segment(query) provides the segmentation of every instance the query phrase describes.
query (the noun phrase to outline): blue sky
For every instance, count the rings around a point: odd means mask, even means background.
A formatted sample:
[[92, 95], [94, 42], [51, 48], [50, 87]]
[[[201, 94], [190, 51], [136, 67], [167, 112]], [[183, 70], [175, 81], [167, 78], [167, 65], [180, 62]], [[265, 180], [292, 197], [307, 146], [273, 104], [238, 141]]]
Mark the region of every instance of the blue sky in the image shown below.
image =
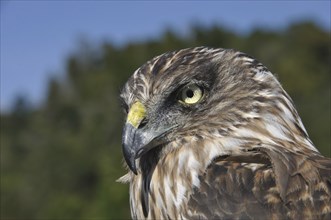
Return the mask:
[[306, 19], [314, 20], [325, 29], [330, 30], [330, 1], [200, 1], [163, 1], [159, 2], [147, 1], [17, 1], [2, 1], [0, 12], [1, 32], [0, 59], [1, 63], [0, 98], [0, 111], [7, 111], [17, 95], [22, 95], [29, 99], [31, 103], [36, 105], [41, 102], [45, 95], [48, 80], [53, 75], [60, 75], [64, 66], [65, 59], [77, 46], [77, 40], [83, 36], [95, 43], [108, 41], [121, 45], [133, 40], [141, 40], [158, 37], [166, 28], [170, 27], [181, 33], [187, 33], [192, 24], [197, 23], [204, 25], [220, 24], [240, 33], [246, 33], [256, 27], [264, 27], [274, 29], [283, 28], [294, 21]]

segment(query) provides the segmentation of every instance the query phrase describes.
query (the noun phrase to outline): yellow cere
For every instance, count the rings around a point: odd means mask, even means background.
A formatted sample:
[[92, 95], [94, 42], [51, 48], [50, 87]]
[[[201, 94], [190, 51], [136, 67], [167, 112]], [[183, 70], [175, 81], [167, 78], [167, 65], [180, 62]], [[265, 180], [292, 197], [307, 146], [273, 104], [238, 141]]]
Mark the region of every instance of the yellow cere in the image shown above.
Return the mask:
[[139, 125], [144, 118], [145, 118], [146, 114], [146, 109], [144, 105], [141, 102], [137, 101], [131, 107], [128, 114], [127, 119], [127, 123], [131, 124], [133, 127], [138, 128]]
[[184, 103], [189, 104], [194, 104], [198, 102], [202, 97], [202, 90], [196, 85], [189, 85], [189, 86], [183, 89], [182, 91], [181, 98]]

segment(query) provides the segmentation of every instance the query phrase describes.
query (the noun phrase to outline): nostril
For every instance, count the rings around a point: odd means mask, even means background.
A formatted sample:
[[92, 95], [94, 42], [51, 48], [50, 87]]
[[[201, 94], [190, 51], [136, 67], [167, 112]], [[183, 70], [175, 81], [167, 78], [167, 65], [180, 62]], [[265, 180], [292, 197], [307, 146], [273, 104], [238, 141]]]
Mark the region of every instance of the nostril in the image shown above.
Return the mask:
[[143, 128], [147, 123], [148, 122], [146, 118], [144, 118], [141, 122], [138, 127], [138, 129]]

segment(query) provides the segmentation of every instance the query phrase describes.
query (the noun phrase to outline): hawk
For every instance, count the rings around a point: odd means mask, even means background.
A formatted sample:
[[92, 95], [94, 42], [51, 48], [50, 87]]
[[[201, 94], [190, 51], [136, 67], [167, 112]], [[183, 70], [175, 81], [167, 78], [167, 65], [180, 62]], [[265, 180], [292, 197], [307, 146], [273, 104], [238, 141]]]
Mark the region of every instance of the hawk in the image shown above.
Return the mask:
[[129, 172], [118, 181], [129, 183], [131, 215], [133, 219], [330, 219], [331, 205], [331, 159], [322, 156], [312, 143], [297, 112], [291, 99], [274, 76], [264, 65], [244, 53], [229, 49], [218, 49], [203, 47], [197, 47], [165, 53], [152, 59], [135, 71], [125, 84], [120, 95], [127, 115], [122, 138], [122, 150]]

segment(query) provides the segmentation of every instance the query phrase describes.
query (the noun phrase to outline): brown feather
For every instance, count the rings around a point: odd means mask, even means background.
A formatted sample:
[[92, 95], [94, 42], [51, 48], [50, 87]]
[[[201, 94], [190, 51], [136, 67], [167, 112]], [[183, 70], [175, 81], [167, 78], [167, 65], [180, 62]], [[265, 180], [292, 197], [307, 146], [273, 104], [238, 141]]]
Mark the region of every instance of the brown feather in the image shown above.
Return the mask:
[[[286, 152], [281, 155], [273, 152], [259, 151], [270, 159], [269, 163], [259, 165], [258, 168], [252, 171], [248, 164], [234, 158], [215, 159], [203, 175], [200, 176], [201, 184], [201, 188], [195, 188], [194, 192], [191, 196], [188, 204], [188, 208], [193, 215], [187, 218], [208, 219], [318, 219], [330, 219], [330, 213], [331, 203], [330, 199], [331, 193], [331, 160], [312, 152], [312, 156], [307, 157], [303, 155]], [[291, 166], [284, 165], [289, 160], [293, 162]]]

